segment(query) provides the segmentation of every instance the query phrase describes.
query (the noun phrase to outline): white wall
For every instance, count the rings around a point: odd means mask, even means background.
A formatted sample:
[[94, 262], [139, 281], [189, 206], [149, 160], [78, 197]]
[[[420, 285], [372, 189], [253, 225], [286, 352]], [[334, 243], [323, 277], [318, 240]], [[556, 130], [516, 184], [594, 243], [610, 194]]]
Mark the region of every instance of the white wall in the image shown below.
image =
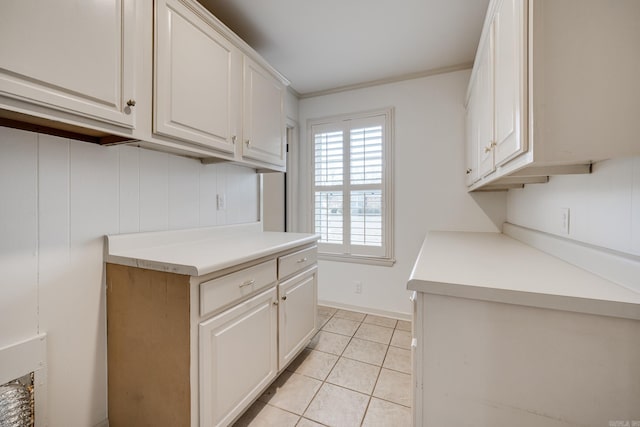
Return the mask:
[[[82, 427], [101, 425], [107, 417], [105, 291], [104, 287], [103, 238], [104, 234], [185, 228], [256, 221], [258, 213], [258, 177], [254, 170], [225, 164], [203, 165], [196, 160], [125, 146], [107, 148], [86, 143], [0, 127], [0, 291], [0, 348], [43, 332], [48, 333], [48, 392], [49, 426]], [[227, 211], [216, 211], [216, 195], [219, 191], [227, 194]]]
[[[509, 190], [507, 200], [507, 217], [509, 222], [530, 228], [566, 237], [579, 241], [634, 255], [640, 255], [640, 157], [609, 160], [594, 164], [592, 173], [588, 175], [556, 176], [551, 178], [549, 183], [540, 185], [527, 185], [524, 189]], [[561, 208], [570, 208], [570, 232], [568, 236], [561, 231]]]
[[[319, 265], [319, 300], [343, 306], [354, 306], [368, 311], [392, 314], [411, 313], [406, 283], [426, 232], [433, 229], [452, 230], [497, 231], [504, 220], [506, 211], [504, 193], [467, 194], [464, 182], [464, 96], [471, 71], [459, 71], [451, 73], [300, 100], [301, 148], [301, 166], [307, 173], [301, 174], [301, 188], [304, 194], [299, 203], [300, 214], [310, 219], [310, 165], [309, 142], [306, 135], [307, 120], [327, 116], [378, 109], [391, 106], [395, 108], [395, 177], [394, 181], [395, 213], [395, 255], [397, 262], [393, 267], [370, 266], [361, 264], [321, 261]], [[363, 286], [362, 294], [355, 294], [354, 281], [361, 281]]]

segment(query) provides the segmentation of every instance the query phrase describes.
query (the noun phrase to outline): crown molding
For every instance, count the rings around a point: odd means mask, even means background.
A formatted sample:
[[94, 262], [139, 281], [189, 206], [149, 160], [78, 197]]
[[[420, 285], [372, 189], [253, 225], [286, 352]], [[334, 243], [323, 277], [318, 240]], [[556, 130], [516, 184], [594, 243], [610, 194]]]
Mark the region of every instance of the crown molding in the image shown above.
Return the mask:
[[[304, 93], [299, 93], [298, 99], [303, 99], [322, 96], [332, 94], [359, 89], [399, 82], [421, 78], [442, 74], [468, 69], [472, 69], [473, 65], [473, 61], [451, 66], [438, 68], [381, 79], [354, 84], [342, 86], [330, 89], [323, 90]], [[293, 93], [298, 93], [295, 89], [291, 89]]]

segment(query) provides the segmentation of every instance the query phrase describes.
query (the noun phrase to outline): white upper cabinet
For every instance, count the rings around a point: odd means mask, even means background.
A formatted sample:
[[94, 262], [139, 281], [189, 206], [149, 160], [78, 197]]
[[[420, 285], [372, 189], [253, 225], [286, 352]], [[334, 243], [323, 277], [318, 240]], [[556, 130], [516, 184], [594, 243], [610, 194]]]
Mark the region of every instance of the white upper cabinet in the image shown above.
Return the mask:
[[[478, 189], [503, 189], [530, 183], [546, 182], [549, 175], [577, 173], [589, 173], [593, 162], [619, 157], [640, 155], [640, 119], [640, 80], [637, 76], [640, 69], [640, 2], [636, 0], [491, 0], [473, 70], [467, 97], [467, 183], [472, 191]], [[487, 141], [483, 127], [488, 123], [483, 118], [488, 108], [494, 109], [490, 121], [492, 137]], [[478, 173], [471, 171], [474, 152], [478, 153]], [[493, 87], [487, 91], [485, 87], [487, 68]]]
[[495, 110], [494, 95], [494, 86], [492, 37], [489, 37], [485, 46], [479, 59], [479, 65], [476, 82], [476, 96], [473, 115], [476, 117], [477, 123], [476, 147], [478, 158], [478, 177], [482, 178], [495, 170], [494, 149], [495, 145], [494, 126], [494, 114]]
[[239, 86], [241, 55], [238, 49], [219, 33], [206, 19], [187, 6], [193, 3], [177, 0], [157, 0], [156, 6], [155, 34], [156, 38], [154, 70], [155, 74], [154, 133], [176, 138], [233, 154], [236, 136], [237, 110], [240, 95]]
[[467, 158], [478, 155], [477, 164], [478, 171], [474, 172], [472, 166], [467, 166], [467, 184], [470, 185], [494, 172], [496, 168], [512, 158], [522, 153], [526, 148], [526, 139], [522, 132], [522, 117], [524, 94], [522, 90], [524, 79], [524, 64], [520, 60], [523, 49], [524, 28], [522, 2], [518, 0], [502, 0], [497, 3], [497, 9], [493, 17], [478, 49], [475, 68], [469, 94], [467, 114], [470, 118], [466, 125], [473, 127], [466, 131], [473, 136], [467, 143]]
[[243, 146], [242, 157], [264, 162], [278, 166], [285, 166], [285, 121], [284, 104], [285, 88], [283, 84], [264, 68], [248, 57], [244, 57], [244, 103], [243, 126]]
[[233, 161], [265, 171], [285, 169], [285, 134], [284, 96], [287, 81], [242, 40], [195, 0], [109, 0], [91, 1], [69, 0], [44, 1], [28, 0], [7, 0], [0, 2], [0, 123], [55, 134], [101, 144], [132, 143], [138, 146], [198, 158], [204, 162]]
[[49, 117], [54, 111], [127, 129], [135, 128], [136, 96], [134, 85], [135, 52], [134, 48], [135, 10], [133, 1], [117, 0], [85, 1], [69, 0], [58, 0], [54, 2], [30, 0], [4, 0], [0, 6], [0, 108], [42, 117]]
[[488, 37], [484, 39], [478, 50], [478, 55], [476, 61], [477, 65], [470, 84], [466, 113], [466, 183], [469, 187], [479, 179], [495, 171], [494, 152], [494, 102], [493, 89], [494, 85], [493, 70], [493, 38], [491, 32]]
[[475, 101], [476, 97], [473, 90], [469, 98], [465, 116], [466, 144], [465, 158], [466, 166], [466, 177], [465, 182], [468, 187], [478, 180], [478, 155], [477, 146], [477, 117], [474, 115], [475, 109], [470, 107]]
[[503, 0], [498, 8], [493, 21], [493, 32], [494, 100], [495, 109], [494, 114], [494, 145], [495, 165], [500, 165], [526, 150], [526, 139], [522, 132], [522, 113], [525, 96], [524, 92], [525, 62], [523, 57], [525, 34], [523, 3], [521, 0]]

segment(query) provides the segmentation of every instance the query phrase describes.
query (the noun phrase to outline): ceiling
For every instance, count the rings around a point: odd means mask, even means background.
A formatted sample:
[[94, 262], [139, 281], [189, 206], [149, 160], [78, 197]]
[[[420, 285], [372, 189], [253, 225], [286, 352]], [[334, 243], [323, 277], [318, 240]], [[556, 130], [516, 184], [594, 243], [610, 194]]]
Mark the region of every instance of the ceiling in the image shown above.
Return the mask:
[[382, 80], [395, 79], [452, 68], [462, 68], [470, 65], [474, 58], [489, 0], [271, 0], [267, 1], [245, 0], [199, 0], [202, 4], [258, 52], [279, 71], [290, 80], [292, 88], [302, 96]]

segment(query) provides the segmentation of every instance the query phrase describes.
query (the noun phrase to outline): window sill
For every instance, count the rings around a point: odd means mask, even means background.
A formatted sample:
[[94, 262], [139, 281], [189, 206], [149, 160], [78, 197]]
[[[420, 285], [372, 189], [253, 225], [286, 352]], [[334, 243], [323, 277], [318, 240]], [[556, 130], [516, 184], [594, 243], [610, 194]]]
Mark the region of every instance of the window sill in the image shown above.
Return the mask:
[[390, 267], [394, 265], [396, 261], [394, 258], [381, 258], [375, 257], [357, 256], [344, 254], [340, 254], [318, 253], [318, 259], [322, 260], [338, 262], [343, 262], [363, 264], [383, 266], [387, 266]]

